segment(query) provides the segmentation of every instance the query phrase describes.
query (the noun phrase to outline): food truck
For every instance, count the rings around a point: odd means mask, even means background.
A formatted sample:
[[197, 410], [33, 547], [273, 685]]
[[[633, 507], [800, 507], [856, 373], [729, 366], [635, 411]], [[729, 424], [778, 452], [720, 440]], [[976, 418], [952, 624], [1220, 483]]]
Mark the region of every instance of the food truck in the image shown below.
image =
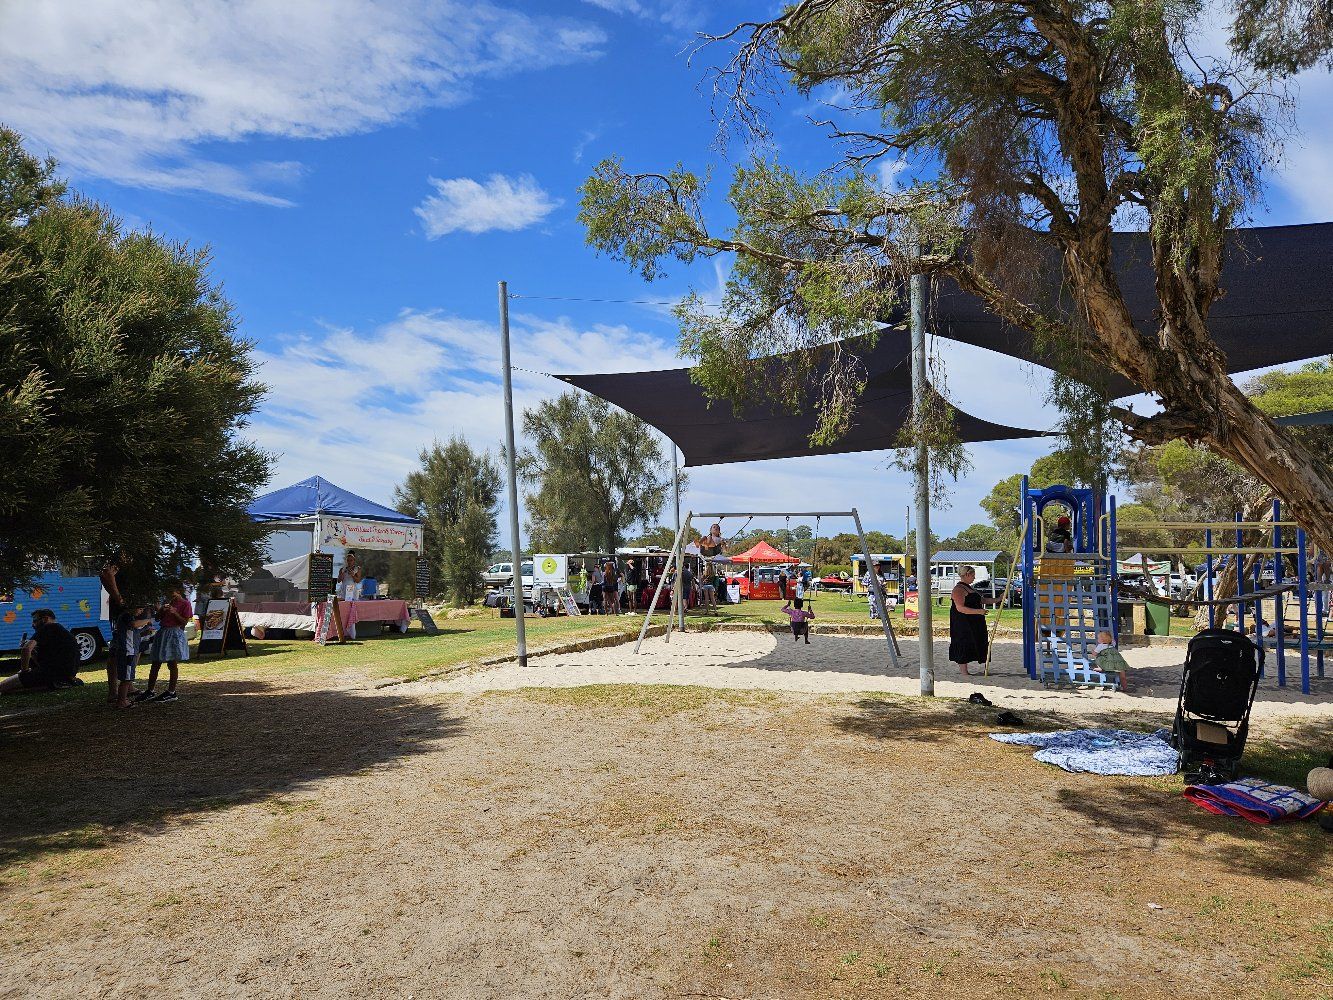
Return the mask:
[[15, 590], [12, 594], [0, 594], [0, 653], [13, 653], [20, 649], [25, 637], [32, 633], [31, 613], [40, 609], [51, 609], [59, 623], [71, 632], [77, 644], [81, 665], [92, 661], [111, 639], [108, 597], [97, 574], [88, 566], [70, 566], [43, 573], [36, 577], [28, 588]]

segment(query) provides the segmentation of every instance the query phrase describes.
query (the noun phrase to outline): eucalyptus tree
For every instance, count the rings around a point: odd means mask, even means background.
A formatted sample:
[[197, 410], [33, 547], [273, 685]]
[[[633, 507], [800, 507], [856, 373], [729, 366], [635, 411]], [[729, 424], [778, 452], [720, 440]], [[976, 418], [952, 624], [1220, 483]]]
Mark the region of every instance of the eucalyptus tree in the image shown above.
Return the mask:
[[[659, 172], [632, 172], [618, 159], [603, 160], [583, 186], [581, 214], [590, 244], [654, 279], [672, 264], [728, 254], [735, 262], [719, 310], [691, 296], [679, 307], [682, 352], [698, 363], [696, 378], [711, 397], [745, 400], [757, 390], [762, 355], [792, 351], [792, 362], [763, 388], [791, 403], [812, 383], [823, 388], [814, 442], [835, 441], [845, 430], [865, 376], [838, 342], [851, 335], [877, 336], [876, 318], [892, 314], [910, 273], [950, 279], [1008, 324], [1032, 332], [1040, 350], [1078, 378], [1057, 382], [1056, 394], [1076, 426], [1094, 409], [1111, 412], [1097, 392], [1100, 371], [1119, 373], [1162, 404], [1151, 416], [1113, 410], [1132, 438], [1154, 445], [1177, 439], [1204, 444], [1272, 486], [1292, 513], [1333, 546], [1333, 473], [1300, 438], [1284, 432], [1232, 382], [1209, 330], [1209, 311], [1223, 293], [1224, 235], [1246, 219], [1291, 107], [1282, 74], [1326, 57], [1327, 46], [1304, 29], [1300, 3], [1257, 0], [1242, 10], [1231, 55], [1210, 60], [1192, 50], [1192, 38], [1230, 8], [1199, 0], [800, 0], [770, 19], [747, 22], [711, 41], [730, 52], [713, 76], [726, 123], [754, 137], [767, 134], [767, 98], [790, 87], [807, 96], [822, 87], [839, 87], [851, 106], [827, 126], [838, 142], [827, 168], [807, 177], [777, 162], [754, 159], [735, 167], [727, 197], [735, 222], [719, 229], [704, 216], [705, 180], [680, 166]], [[1113, 226], [1128, 219], [1143, 227], [1157, 294], [1155, 329], [1136, 328], [1113, 259]], [[912, 436], [942, 443], [949, 467], [962, 467], [947, 408], [928, 398], [913, 415]], [[889, 191], [875, 173], [881, 161], [924, 164], [920, 177]], [[1273, 22], [1263, 10], [1286, 10], [1286, 21]], [[1067, 304], [1048, 292], [1062, 286]]]

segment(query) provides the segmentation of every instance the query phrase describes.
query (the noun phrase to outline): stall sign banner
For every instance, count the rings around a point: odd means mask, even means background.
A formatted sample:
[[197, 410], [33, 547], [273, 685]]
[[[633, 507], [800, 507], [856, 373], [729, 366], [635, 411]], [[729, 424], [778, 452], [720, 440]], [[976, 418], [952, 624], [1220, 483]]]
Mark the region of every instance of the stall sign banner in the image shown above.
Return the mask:
[[568, 578], [568, 561], [566, 555], [536, 553], [533, 557], [533, 584], [543, 584], [560, 587], [566, 585]]
[[904, 618], [908, 620], [916, 620], [919, 616], [919, 595], [917, 590], [910, 590], [905, 594], [904, 607]]
[[320, 545], [332, 544], [352, 549], [402, 551], [420, 552], [422, 548], [422, 529], [420, 525], [339, 518], [320, 518]]

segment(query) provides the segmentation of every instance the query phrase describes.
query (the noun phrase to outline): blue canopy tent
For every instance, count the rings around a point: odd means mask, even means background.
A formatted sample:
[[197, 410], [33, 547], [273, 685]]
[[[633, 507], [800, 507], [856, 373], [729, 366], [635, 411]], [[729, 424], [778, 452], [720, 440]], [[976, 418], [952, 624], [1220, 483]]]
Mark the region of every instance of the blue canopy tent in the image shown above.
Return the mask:
[[412, 524], [421, 524], [419, 520], [345, 490], [320, 477], [316, 476], [259, 497], [249, 505], [248, 510], [252, 519], [258, 522], [306, 521], [323, 516]]
[[335, 550], [364, 549], [413, 552], [419, 555], [422, 550], [421, 520], [350, 492], [320, 477], [316, 476], [266, 494], [253, 501], [248, 508], [252, 520], [268, 525], [276, 532], [310, 532], [309, 550], [294, 557], [290, 549], [284, 553], [287, 557], [265, 565], [265, 569], [303, 589], [307, 584], [308, 555], [330, 548]]

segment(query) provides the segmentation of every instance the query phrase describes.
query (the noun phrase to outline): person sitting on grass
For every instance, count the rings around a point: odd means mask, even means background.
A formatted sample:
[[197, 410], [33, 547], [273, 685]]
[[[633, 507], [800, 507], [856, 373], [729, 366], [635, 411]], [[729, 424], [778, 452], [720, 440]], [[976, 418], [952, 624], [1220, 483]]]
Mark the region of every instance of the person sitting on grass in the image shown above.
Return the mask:
[[[173, 585], [168, 591], [168, 600], [161, 606], [156, 615], [160, 627], [151, 644], [151, 654], [152, 660], [146, 689], [135, 696], [134, 701], [140, 703], [151, 700], [164, 703], [178, 701], [177, 687], [179, 676], [178, 664], [189, 659], [189, 648], [184, 629], [192, 616], [192, 609], [184, 597], [180, 585]], [[165, 692], [155, 696], [154, 689], [163, 661], [168, 665], [168, 685]]]
[[1118, 676], [1121, 692], [1128, 692], [1127, 672], [1128, 664], [1116, 646], [1113, 635], [1109, 630], [1100, 630], [1097, 634], [1097, 642], [1094, 653], [1094, 668], [1105, 674], [1114, 674]]
[[803, 607], [803, 599], [796, 598], [784, 604], [781, 610], [789, 617], [790, 623], [795, 643], [804, 638], [806, 644], [809, 644], [809, 621], [815, 618], [814, 612]]
[[32, 613], [33, 634], [20, 649], [20, 673], [0, 681], [0, 694], [23, 690], [50, 690], [58, 687], [82, 685], [82, 681], [77, 677], [79, 654], [76, 641], [68, 631], [56, 621], [56, 614], [51, 609], [39, 609]]
[[116, 667], [117, 686], [114, 694], [116, 707], [120, 709], [130, 709], [135, 675], [145, 631], [151, 623], [151, 617], [144, 606], [136, 606], [122, 612], [113, 626], [112, 653]]

